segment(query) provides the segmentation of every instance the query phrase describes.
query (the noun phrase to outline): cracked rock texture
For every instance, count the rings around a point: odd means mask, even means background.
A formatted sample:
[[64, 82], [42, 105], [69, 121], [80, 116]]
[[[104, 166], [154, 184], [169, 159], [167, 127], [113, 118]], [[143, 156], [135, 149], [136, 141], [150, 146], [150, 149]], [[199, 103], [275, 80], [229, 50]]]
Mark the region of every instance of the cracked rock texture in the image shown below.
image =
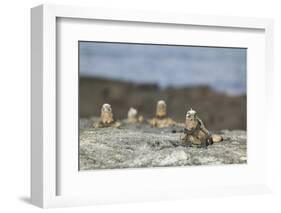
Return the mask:
[[209, 146], [205, 149], [195, 147], [185, 147], [181, 145], [180, 136], [182, 133], [182, 129], [177, 127], [161, 128], [162, 129], [152, 128], [146, 124], [127, 124], [123, 122], [122, 126], [119, 128], [110, 127], [106, 128], [91, 128], [91, 124], [96, 119], [80, 119], [80, 170], [131, 168], [163, 167], [172, 166], [212, 165], [233, 164], [241, 164], [247, 162], [247, 153], [246, 132], [241, 130], [223, 130], [215, 133], [222, 134], [224, 141]]

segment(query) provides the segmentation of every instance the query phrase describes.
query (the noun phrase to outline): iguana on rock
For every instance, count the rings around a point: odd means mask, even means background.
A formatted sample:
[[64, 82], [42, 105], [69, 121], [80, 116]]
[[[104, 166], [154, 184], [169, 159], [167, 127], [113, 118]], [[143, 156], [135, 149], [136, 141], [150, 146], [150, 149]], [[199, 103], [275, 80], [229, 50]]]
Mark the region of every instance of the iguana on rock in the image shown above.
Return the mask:
[[172, 120], [172, 119], [167, 116], [167, 105], [164, 100], [159, 100], [157, 103], [156, 109], [156, 113], [155, 117], [147, 121], [153, 127], [161, 128], [165, 127], [168, 127], [176, 124], [176, 122]]
[[93, 124], [94, 129], [95, 128], [112, 127], [119, 127], [120, 125], [120, 123], [115, 121], [113, 117], [113, 113], [110, 105], [106, 103], [102, 106], [101, 110], [101, 114], [100, 121], [96, 123]]
[[184, 130], [184, 134], [181, 138], [182, 141], [185, 146], [200, 145], [200, 147], [207, 148], [207, 146], [217, 142], [219, 142], [223, 140], [222, 136], [214, 134], [210, 134], [210, 133], [206, 128], [202, 120], [198, 117], [197, 112], [192, 109], [191, 109], [186, 113], [186, 118]]
[[138, 111], [134, 108], [131, 107], [128, 112], [128, 116], [127, 121], [129, 123], [142, 123], [144, 119], [143, 116], [138, 115]]

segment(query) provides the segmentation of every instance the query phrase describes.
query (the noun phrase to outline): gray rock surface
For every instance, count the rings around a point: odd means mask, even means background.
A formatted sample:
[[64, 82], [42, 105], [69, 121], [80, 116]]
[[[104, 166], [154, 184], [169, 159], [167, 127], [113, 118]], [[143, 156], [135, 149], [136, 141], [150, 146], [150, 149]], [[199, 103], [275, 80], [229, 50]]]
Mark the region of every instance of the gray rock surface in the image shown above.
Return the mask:
[[185, 147], [181, 145], [180, 136], [182, 132], [181, 128], [174, 127], [159, 129], [151, 127], [145, 124], [128, 124], [124, 123], [120, 128], [115, 128], [111, 127], [105, 128], [91, 128], [91, 123], [96, 119], [87, 120], [80, 120], [80, 170], [106, 169], [123, 168], [137, 168], [177, 166], [208, 165], [235, 164], [247, 163], [247, 153], [246, 132], [239, 130], [224, 130], [217, 132], [223, 136], [224, 141], [209, 146], [205, 149], [195, 147]]

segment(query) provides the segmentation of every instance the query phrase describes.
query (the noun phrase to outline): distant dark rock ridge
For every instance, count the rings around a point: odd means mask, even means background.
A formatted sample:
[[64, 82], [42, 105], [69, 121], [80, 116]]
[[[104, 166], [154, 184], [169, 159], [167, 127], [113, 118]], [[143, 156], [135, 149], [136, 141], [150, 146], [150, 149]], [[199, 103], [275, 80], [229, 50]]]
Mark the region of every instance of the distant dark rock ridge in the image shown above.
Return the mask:
[[107, 169], [132, 168], [166, 167], [171, 166], [184, 166], [207, 165], [238, 164], [242, 164], [247, 162], [247, 151], [246, 132], [242, 130], [224, 130], [216, 132], [223, 136], [224, 141], [209, 146], [205, 149], [194, 147], [183, 147], [180, 141], [181, 128], [172, 127], [166, 128], [152, 128], [146, 124], [124, 124], [119, 128], [107, 127], [109, 128], [91, 128], [91, 120], [87, 119], [80, 119], [80, 170]]
[[246, 130], [246, 96], [229, 96], [225, 94], [214, 91], [207, 87], [173, 88], [169, 88], [161, 90], [157, 85], [149, 84], [144, 85], [142, 84], [139, 85], [131, 83], [119, 81], [114, 81], [105, 79], [91, 78], [80, 78], [79, 95], [79, 102], [80, 100], [79, 111], [80, 117], [84, 118], [92, 116], [99, 116], [101, 107], [105, 103], [109, 103], [112, 107], [116, 119], [123, 119], [127, 117], [127, 113], [130, 107], [136, 108], [140, 114], [144, 116], [146, 120], [154, 116], [156, 104], [159, 99], [165, 100], [168, 106], [168, 112], [169, 116], [178, 122], [183, 122], [185, 118], [185, 113], [189, 108], [193, 108], [197, 111], [207, 127], [212, 130], [229, 129], [242, 129]]

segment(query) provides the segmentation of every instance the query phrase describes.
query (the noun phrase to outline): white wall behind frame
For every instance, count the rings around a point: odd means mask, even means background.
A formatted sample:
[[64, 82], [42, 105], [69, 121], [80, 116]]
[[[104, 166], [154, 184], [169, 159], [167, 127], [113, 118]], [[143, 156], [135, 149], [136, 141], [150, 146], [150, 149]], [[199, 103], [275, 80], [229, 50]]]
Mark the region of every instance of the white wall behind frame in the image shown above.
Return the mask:
[[[10, 212], [14, 211], [29, 212], [40, 212], [42, 210], [28, 204], [28, 200], [30, 187], [29, 181], [30, 175], [30, 160], [29, 156], [30, 134], [30, 113], [29, 109], [30, 105], [30, 53], [30, 43], [29, 39], [30, 33], [30, 18], [29, 9], [44, 2], [45, 3], [68, 4], [86, 6], [110, 7], [115, 8], [181, 12], [197, 14], [208, 14], [242, 16], [259, 17], [271, 17], [275, 19], [275, 39], [274, 50], [276, 59], [281, 55], [281, 24], [280, 1], [276, 0], [247, 1], [243, 0], [214, 0], [210, 1], [202, 0], [191, 1], [181, 0], [166, 1], [160, 0], [140, 0], [136, 1], [122, 0], [83, 0], [79, 1], [71, 0], [47, 0], [43, 1], [39, 0], [11, 0], [2, 2], [1, 7], [0, 19], [2, 30], [0, 35], [1, 39], [1, 58], [6, 60], [1, 60], [1, 72], [2, 76], [0, 86], [2, 100], [0, 108], [2, 121], [0, 127], [2, 135], [1, 137], [2, 145], [0, 158], [2, 171], [8, 171], [7, 173], [2, 172], [0, 180], [1, 191], [0, 195], [1, 201], [1, 212]], [[230, 213], [245, 212], [280, 212], [281, 186], [280, 181], [281, 177], [280, 160], [279, 154], [281, 146], [280, 140], [276, 140], [274, 147], [275, 157], [273, 163], [275, 170], [276, 195], [272, 196], [271, 195], [261, 196], [246, 196], [230, 197], [221, 199], [192, 199], [189, 201], [175, 201], [139, 204], [99, 206], [66, 209], [69, 212], [75, 212], [79, 211], [88, 212], [121, 212], [125, 213], [138, 212], [173, 212], [177, 211], [204, 212], [225, 212], [226, 210]], [[275, 109], [273, 131], [279, 132], [280, 113], [281, 103], [280, 95], [281, 87], [280, 81], [281, 77], [281, 61], [275, 59]], [[16, 124], [19, 126], [15, 134], [14, 128], [10, 128]], [[52, 212], [61, 212], [63, 209], [52, 209]], [[6, 150], [13, 150], [13, 157], [11, 157], [11, 152]], [[18, 112], [12, 116], [11, 112]], [[12, 85], [10, 79], [14, 79]]]

